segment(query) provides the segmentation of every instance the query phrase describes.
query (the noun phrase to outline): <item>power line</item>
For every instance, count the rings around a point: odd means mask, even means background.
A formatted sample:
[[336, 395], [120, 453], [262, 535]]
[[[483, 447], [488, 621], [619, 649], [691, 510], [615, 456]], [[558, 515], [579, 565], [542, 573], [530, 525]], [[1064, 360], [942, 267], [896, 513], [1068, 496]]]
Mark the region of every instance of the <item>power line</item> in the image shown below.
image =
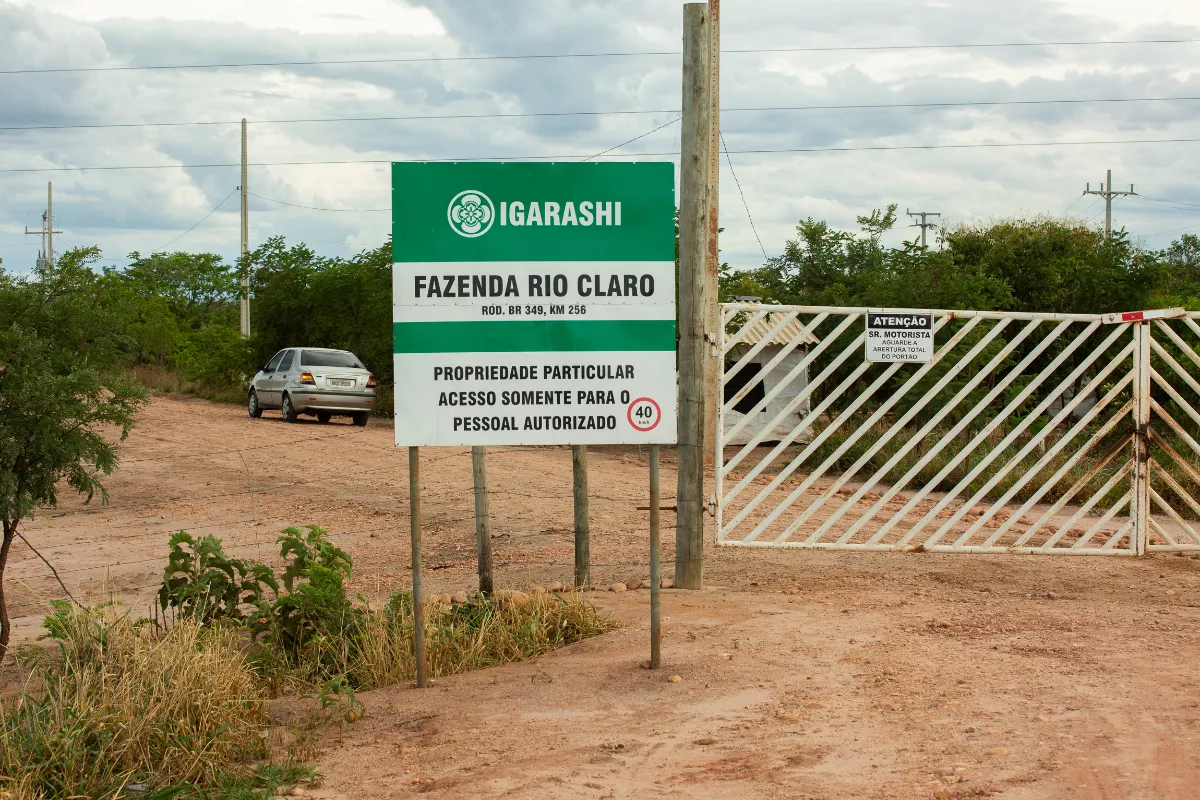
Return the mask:
[[387, 208], [359, 209], [329, 208], [315, 207], [297, 204], [271, 198], [260, 195], [253, 192], [248, 192], [250, 195], [260, 199], [279, 204], [296, 208], [329, 212], [351, 212], [355, 213], [376, 212], [389, 212], [393, 209]]
[[[1099, 201], [1098, 196], [1080, 213], [1080, 217], [1085, 220], [1091, 220], [1091, 211]], [[1081, 199], [1084, 195], [1080, 195]]]
[[[297, 208], [322, 211], [339, 212], [348, 212], [352, 211], [367, 212], [391, 211], [391, 209], [345, 209], [323, 208], [301, 205], [273, 199], [250, 192], [248, 193], [261, 199]], [[638, 140], [680, 121], [678, 117], [673, 120], [598, 153], [583, 159], [585, 161], [600, 157], [617, 149]]]
[[1200, 228], [1200, 223], [1195, 224], [1179, 228], [1142, 234], [1137, 234], [1138, 236], [1147, 237], [1181, 232], [1191, 230], [1194, 228]]
[[681, 118], [676, 118], [664, 124], [643, 133], [633, 138], [588, 157], [581, 160], [587, 161], [604, 156], [619, 148], [645, 137], [680, 121]]
[[230, 193], [207, 214], [199, 221], [189, 229], [157, 249], [150, 252], [162, 252], [168, 247], [195, 230], [200, 225], [210, 217], [234, 195], [238, 190], [237, 186]]
[[1080, 195], [1073, 200], [1062, 212], [1060, 212], [1059, 216], [1066, 216], [1067, 212], [1079, 202], [1085, 195]]
[[[670, 110], [588, 111], [560, 112], [532, 112], [412, 115], [397, 116], [342, 117], [248, 120], [248, 124], [292, 124], [315, 123], [405, 121], [476, 119], [631, 115], [680, 113], [678, 109]], [[157, 127], [241, 125], [239, 120], [221, 120], [217, 121], [196, 121], [129, 123], [112, 123], [18, 126], [0, 126], [0, 131]]]
[[[904, 151], [974, 149], [996, 149], [1036, 147], [1195, 143], [1200, 142], [1200, 138], [1171, 138], [1167, 139], [1141, 139], [1027, 142], [956, 144], [892, 145], [802, 148], [766, 148], [727, 151], [733, 154], [761, 155], [782, 154]], [[302, 161], [256, 162], [249, 164], [256, 167], [333, 165], [381, 165], [406, 162], [425, 163], [497, 161], [572, 160], [585, 157], [577, 153], [559, 155], [453, 157], [449, 158], [330, 160]], [[240, 167], [240, 163], [209, 163], [205, 164], [175, 164], [73, 167], [13, 168], [0, 169], [0, 174], [88, 171], [223, 168]], [[616, 154], [611, 157], [679, 157], [679, 152], [644, 152]]]
[[[680, 56], [680, 51], [644, 51], [463, 56], [429, 56], [363, 59], [321, 60], [301, 60], [262, 62], [235, 62], [204, 64], [155, 65], [125, 65], [90, 67], [67, 67], [0, 70], [0, 75], [79, 73], [236, 68], [261, 68], [299, 66], [320, 66], [501, 61]], [[840, 46], [780, 48], [748, 48], [723, 50], [721, 54], [760, 54], [838, 52], [899, 51], [936, 49], [987, 49], [1045, 47], [1196, 43], [1199, 39], [1086, 40], [1034, 42]]]
[[770, 260], [758, 234], [742, 188], [730, 157], [728, 148], [722, 132], [718, 131], [722, 147], [725, 151], [727, 162], [729, 166], [744, 207], [752, 230], [763, 254], [765, 260]]
[[1161, 205], [1166, 205], [1182, 209], [1195, 210], [1200, 210], [1200, 204], [1188, 201], [1176, 200], [1138, 194], [1137, 199], [1140, 202], [1148, 202]]
[[[1168, 97], [1039, 99], [1035, 100], [947, 101], [786, 106], [740, 107], [720, 109], [722, 114], [803, 111], [876, 110], [898, 109], [1064, 105], [1200, 101], [1200, 96]], [[437, 114], [388, 116], [300, 118], [249, 120], [248, 124], [310, 124], [356, 122], [419, 121], [475, 119], [502, 119], [672, 114], [681, 114], [679, 109], [540, 112]], [[240, 125], [240, 120], [58, 124], [15, 126], [0, 126], [0, 131], [19, 131], [202, 126]]]

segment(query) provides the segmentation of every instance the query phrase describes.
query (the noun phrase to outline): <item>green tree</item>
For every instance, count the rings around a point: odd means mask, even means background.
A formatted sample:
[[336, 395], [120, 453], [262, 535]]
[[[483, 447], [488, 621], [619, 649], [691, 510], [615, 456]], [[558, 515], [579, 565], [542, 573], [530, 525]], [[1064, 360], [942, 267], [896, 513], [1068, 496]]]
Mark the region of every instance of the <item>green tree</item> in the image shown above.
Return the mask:
[[1182, 306], [1194, 311], [1200, 309], [1200, 236], [1193, 234], [1186, 234], [1165, 249], [1155, 254], [1155, 258], [1161, 270], [1161, 279], [1156, 285], [1151, 307], [1165, 307]]
[[141, 296], [162, 299], [181, 327], [196, 330], [211, 324], [237, 325], [240, 290], [237, 266], [225, 264], [218, 254], [157, 253], [144, 257], [135, 251], [130, 256], [132, 263], [120, 272], [110, 270], [107, 274], [117, 276], [131, 290]]
[[246, 256], [245, 265], [252, 273], [253, 347], [257, 363], [262, 364], [281, 348], [303, 346], [339, 348], [353, 351], [376, 376], [380, 385], [379, 408], [389, 409], [393, 376], [392, 291], [392, 260], [390, 239], [379, 247], [361, 252], [350, 259], [320, 258], [303, 243], [289, 247], [283, 237], [273, 237]]
[[3, 325], [16, 324], [40, 337], [50, 347], [53, 358], [104, 367], [119, 362], [128, 343], [120, 316], [104, 303], [104, 286], [100, 277], [91, 267], [102, 257], [98, 247], [68, 249], [58, 260], [53, 273], [37, 280], [18, 280], [0, 271], [0, 319]]
[[1155, 261], [1136, 249], [1125, 231], [1118, 231], [1109, 239], [1100, 231], [1075, 222], [1047, 218], [1019, 219], [988, 225], [962, 226], [945, 233], [946, 247], [953, 257], [953, 268], [982, 272], [1004, 282], [1011, 289], [1011, 300], [1000, 308], [1007, 310], [1070, 313], [1100, 313], [1146, 308], [1153, 287], [1160, 277]]
[[826, 223], [809, 218], [797, 224], [797, 238], [787, 242], [781, 255], [771, 259], [761, 268], [739, 272], [723, 271], [720, 290], [723, 300], [746, 295], [761, 297], [766, 302], [806, 305], [970, 309], [989, 310], [1006, 306], [1012, 297], [1006, 282], [977, 264], [956, 264], [952, 252], [922, 248], [909, 241], [899, 248], [884, 247], [880, 238], [896, 224], [896, 205], [858, 217], [861, 235], [837, 230]]
[[310, 322], [309, 315], [314, 309], [310, 289], [312, 278], [322, 266], [322, 260], [304, 244], [288, 247], [283, 236], [276, 236], [269, 239], [257, 248], [244, 256], [244, 268], [250, 270], [252, 286], [252, 314], [255, 354], [259, 363], [264, 363], [278, 350], [284, 347], [317, 344], [306, 339]]
[[133, 424], [135, 411], [145, 400], [144, 390], [130, 379], [118, 373], [103, 373], [77, 355], [73, 357], [19, 324], [12, 324], [0, 332], [0, 527], [0, 659], [6, 652], [11, 632], [4, 588], [4, 570], [21, 521], [32, 516], [35, 509], [56, 506], [60, 481], [91, 500], [98, 492], [105, 502], [108, 494], [100, 481], [116, 467], [118, 449], [109, 434], [115, 431], [123, 441]]

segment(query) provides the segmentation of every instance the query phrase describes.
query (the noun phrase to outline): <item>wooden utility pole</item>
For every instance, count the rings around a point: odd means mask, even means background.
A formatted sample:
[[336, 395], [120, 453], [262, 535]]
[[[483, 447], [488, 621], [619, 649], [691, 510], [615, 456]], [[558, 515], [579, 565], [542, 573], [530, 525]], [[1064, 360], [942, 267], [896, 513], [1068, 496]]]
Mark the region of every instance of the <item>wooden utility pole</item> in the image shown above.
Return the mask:
[[240, 250], [243, 260], [243, 267], [245, 271], [241, 279], [240, 331], [243, 338], [248, 338], [250, 334], [249, 268], [245, 258], [249, 250], [248, 217], [248, 158], [247, 121], [244, 117], [241, 121], [241, 172], [240, 187], [241, 210], [240, 229], [241, 233]]
[[479, 583], [479, 591], [486, 596], [491, 595], [494, 590], [493, 567], [486, 472], [486, 449], [481, 446], [473, 446], [471, 451], [476, 523], [476, 543]]
[[586, 588], [590, 583], [590, 526], [588, 492], [587, 449], [585, 445], [573, 445], [572, 450], [575, 553], [574, 581], [576, 588]]
[[679, 375], [677, 519], [675, 581], [678, 588], [701, 589], [703, 582], [703, 538], [705, 437], [705, 366], [710, 346], [706, 340], [705, 293], [708, 257], [710, 253], [712, 110], [709, 10], [707, 3], [688, 3], [683, 6], [683, 65], [679, 227], [680, 235], [678, 371]]
[[724, 367], [715, 349], [719, 319], [718, 305], [719, 249], [719, 182], [721, 143], [719, 101], [720, 95], [720, 0], [708, 0], [709, 18], [709, 48], [710, 137], [708, 182], [709, 200], [708, 225], [708, 250], [705, 264], [704, 301], [705, 330], [708, 347], [705, 352], [704, 406], [704, 450], [706, 464], [715, 464], [719, 457], [716, 451], [716, 408], [721, 399], [718, 395], [718, 370]]

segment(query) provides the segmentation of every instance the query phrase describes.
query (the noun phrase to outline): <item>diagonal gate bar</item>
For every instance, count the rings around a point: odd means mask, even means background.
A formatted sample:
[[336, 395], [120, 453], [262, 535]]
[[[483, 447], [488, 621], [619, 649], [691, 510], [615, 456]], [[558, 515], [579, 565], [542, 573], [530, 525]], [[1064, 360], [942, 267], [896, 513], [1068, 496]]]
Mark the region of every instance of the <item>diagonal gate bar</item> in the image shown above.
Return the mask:
[[[721, 305], [718, 351], [725, 360], [716, 419], [716, 540], [724, 546], [997, 553], [1132, 555], [1155, 551], [1200, 551], [1200, 313], [1180, 309], [1089, 315], [967, 311], [911, 311], [734, 303]], [[886, 320], [925, 319], [933, 345], [923, 356], [897, 355], [870, 332], [872, 312]]]

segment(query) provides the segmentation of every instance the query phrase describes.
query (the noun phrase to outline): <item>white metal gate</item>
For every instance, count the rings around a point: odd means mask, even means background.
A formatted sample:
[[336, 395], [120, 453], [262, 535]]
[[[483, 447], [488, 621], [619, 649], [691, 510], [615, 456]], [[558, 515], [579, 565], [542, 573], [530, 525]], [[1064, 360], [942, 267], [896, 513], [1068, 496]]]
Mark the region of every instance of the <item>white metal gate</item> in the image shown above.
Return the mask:
[[926, 364], [874, 364], [864, 361], [865, 308], [805, 307], [723, 303], [718, 349], [725, 362], [718, 393], [716, 496], [716, 540], [724, 545], [841, 549], [1137, 555], [1150, 551], [1200, 550], [1200, 367], [1200, 314], [1175, 310], [1116, 315], [1072, 315], [963, 311], [934, 311], [935, 354]]

